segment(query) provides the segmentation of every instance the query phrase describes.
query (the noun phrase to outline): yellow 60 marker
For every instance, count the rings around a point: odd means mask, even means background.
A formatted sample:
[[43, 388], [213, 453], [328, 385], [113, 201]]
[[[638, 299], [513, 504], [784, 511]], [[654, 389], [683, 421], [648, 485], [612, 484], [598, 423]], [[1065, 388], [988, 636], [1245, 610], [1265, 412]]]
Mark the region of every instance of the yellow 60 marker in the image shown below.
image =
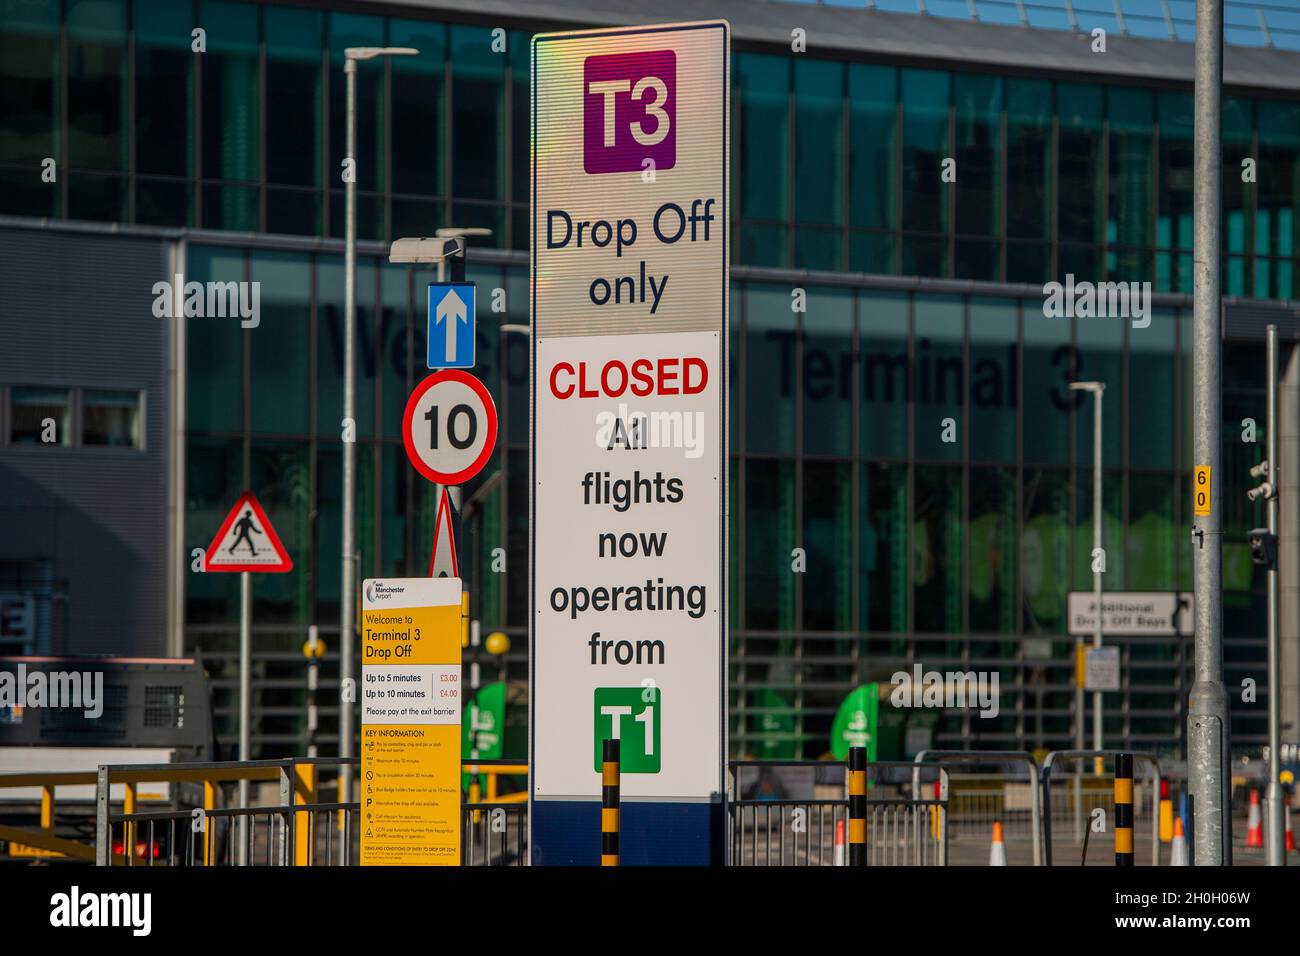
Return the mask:
[[1207, 516], [1211, 514], [1211, 467], [1203, 465], [1194, 467], [1194, 514], [1198, 516]]

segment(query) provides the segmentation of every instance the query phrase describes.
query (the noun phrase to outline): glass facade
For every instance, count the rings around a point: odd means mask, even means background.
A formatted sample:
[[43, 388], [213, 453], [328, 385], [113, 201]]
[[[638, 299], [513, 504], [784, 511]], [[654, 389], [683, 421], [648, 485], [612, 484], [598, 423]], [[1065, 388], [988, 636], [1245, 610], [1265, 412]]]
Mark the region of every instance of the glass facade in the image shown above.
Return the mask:
[[[1112, 35], [1192, 42], [1195, 30], [1195, 0], [864, 0], [858, 5], [892, 13], [914, 14], [996, 25], [1019, 26], [1086, 34], [1099, 27]], [[1300, 23], [1294, 9], [1275, 0], [1225, 0], [1224, 44], [1300, 50]], [[851, 5], [847, 0], [782, 0], [789, 3], [817, 3], [836, 6]]]
[[[344, 48], [350, 45], [414, 45], [420, 56], [363, 63], [358, 73], [358, 237], [381, 241], [446, 225], [490, 227], [498, 248], [523, 250], [527, 242], [529, 29], [511, 29], [498, 37], [487, 27], [219, 0], [0, 0], [0, 213], [312, 236], [343, 235]], [[734, 56], [734, 260], [737, 264], [1042, 284], [1052, 278], [1151, 281], [1157, 292], [1191, 292], [1191, 91], [929, 69], [743, 51]], [[1224, 103], [1224, 294], [1268, 299], [1296, 299], [1300, 239], [1300, 100], [1229, 94]], [[45, 159], [57, 162], [57, 181], [41, 180]], [[203, 29], [206, 51], [193, 52], [194, 29]]]
[[[742, 51], [734, 55], [733, 228], [731, 484], [731, 672], [733, 752], [822, 754], [837, 705], [851, 687], [911, 667], [998, 670], [1003, 696], [997, 719], [952, 712], [938, 724], [936, 746], [1070, 745], [1074, 641], [1066, 634], [1066, 594], [1090, 588], [1092, 404], [1069, 381], [1105, 381], [1103, 522], [1108, 590], [1190, 589], [1191, 91]], [[342, 256], [312, 241], [343, 233], [343, 48], [357, 44], [417, 46], [420, 56], [362, 64], [358, 76], [358, 236], [365, 241], [426, 234], [443, 225], [491, 227], [490, 253], [471, 251], [469, 277], [481, 287], [477, 368], [502, 414], [497, 450], [482, 475], [466, 488], [465, 573], [483, 633], [504, 629], [515, 643], [502, 668], [512, 680], [526, 675], [528, 340], [500, 326], [528, 322], [528, 24], [494, 38], [489, 27], [221, 0], [0, 0], [0, 213], [297, 236], [298, 240], [198, 237], [186, 245], [187, 280], [261, 282], [261, 325], [187, 319], [186, 551], [205, 547], [238, 488], [256, 492], [296, 562], [293, 573], [254, 578], [262, 756], [294, 751], [302, 738], [301, 650], [305, 627], [337, 630], [340, 586], [344, 274]], [[357, 265], [357, 531], [362, 576], [427, 573], [433, 530], [432, 490], [406, 463], [398, 427], [406, 396], [424, 372], [424, 290], [431, 272], [390, 265], [366, 245]], [[1300, 245], [1300, 100], [1233, 94], [1224, 103], [1225, 294], [1294, 300]], [[1107, 703], [1107, 743], [1165, 751], [1183, 730], [1191, 651], [1180, 641], [1120, 641], [1126, 686]], [[1263, 667], [1263, 575], [1250, 562], [1244, 531], [1262, 523], [1262, 507], [1225, 494], [1225, 644], [1230, 685]], [[1033, 286], [1070, 273], [1080, 280], [1148, 281], [1171, 297], [1141, 330], [1117, 319], [1048, 318]], [[1225, 346], [1225, 487], [1243, 487], [1260, 448], [1239, 443], [1241, 418], [1263, 419], [1259, 345]], [[231, 575], [186, 574], [186, 649], [226, 655], [238, 642], [238, 581]], [[128, 443], [140, 425], [121, 396], [101, 395], [86, 425], [106, 444]], [[11, 399], [15, 441], [61, 400], [34, 390]], [[1265, 732], [1262, 708], [1232, 715], [1236, 740], [1257, 746]], [[231, 734], [231, 674], [218, 671], [219, 732]], [[41, 180], [45, 158], [58, 162], [55, 182]], [[192, 51], [193, 29], [205, 30], [206, 53]], [[806, 571], [791, 572], [795, 548], [806, 555]]]
[[[1158, 308], [1144, 330], [1110, 319], [1047, 318], [1040, 299], [885, 289], [878, 284], [806, 285], [806, 312], [792, 310], [791, 282], [766, 269], [767, 277], [733, 284], [732, 635], [733, 736], [736, 753], [759, 751], [770, 734], [764, 716], [784, 717], [802, 753], [821, 754], [834, 712], [848, 688], [912, 666], [998, 669], [1004, 696], [997, 719], [957, 718], [938, 727], [939, 744], [1059, 746], [1069, 741], [1074, 658], [1065, 623], [1068, 591], [1090, 589], [1092, 400], [1067, 389], [1076, 378], [1104, 380], [1104, 508], [1108, 590], [1173, 590], [1190, 587], [1188, 403], [1190, 308]], [[200, 282], [250, 276], [263, 282], [263, 313], [257, 330], [207, 318], [190, 319], [187, 548], [201, 548], [229, 505], [229, 488], [249, 486], [259, 496], [296, 561], [294, 573], [254, 579], [259, 647], [295, 662], [306, 625], [337, 626], [341, 437], [342, 261], [334, 255], [230, 246], [191, 246], [186, 275]], [[362, 256], [357, 269], [358, 538], [364, 575], [424, 574], [433, 532], [432, 489], [409, 469], [396, 426], [407, 392], [425, 372], [423, 298], [431, 274]], [[462, 561], [483, 633], [504, 629], [516, 642], [504, 668], [513, 679], [525, 677], [527, 545], [527, 339], [499, 327], [528, 321], [525, 264], [471, 264], [469, 276], [500, 309], [480, 314], [477, 374], [497, 398], [502, 422], [495, 456], [464, 494], [479, 501], [467, 519]], [[1166, 747], [1182, 721], [1189, 658], [1179, 642], [1120, 641], [1128, 683], [1109, 712], [1106, 736], [1139, 747]], [[1263, 575], [1250, 561], [1244, 533], [1263, 519], [1260, 506], [1225, 495], [1225, 625], [1229, 682], [1257, 673], [1263, 654]], [[1258, 346], [1228, 345], [1225, 354], [1225, 482], [1243, 486], [1256, 449], [1239, 441], [1242, 417], [1262, 419]], [[195, 649], [227, 649], [237, 634], [238, 586], [232, 576], [189, 575], [186, 630]], [[1233, 714], [1239, 740], [1263, 737], [1263, 717]], [[806, 572], [791, 573], [796, 547], [806, 553]], [[954, 441], [944, 441], [944, 419], [955, 422]]]

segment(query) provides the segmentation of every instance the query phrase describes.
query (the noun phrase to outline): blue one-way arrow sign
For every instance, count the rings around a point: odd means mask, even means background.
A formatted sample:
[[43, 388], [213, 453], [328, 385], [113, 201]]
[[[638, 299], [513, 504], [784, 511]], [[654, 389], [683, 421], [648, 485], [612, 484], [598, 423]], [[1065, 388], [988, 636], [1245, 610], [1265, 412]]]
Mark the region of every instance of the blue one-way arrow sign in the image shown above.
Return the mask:
[[430, 283], [428, 289], [427, 367], [431, 369], [454, 368], [470, 369], [475, 365], [475, 312], [476, 306], [475, 283]]

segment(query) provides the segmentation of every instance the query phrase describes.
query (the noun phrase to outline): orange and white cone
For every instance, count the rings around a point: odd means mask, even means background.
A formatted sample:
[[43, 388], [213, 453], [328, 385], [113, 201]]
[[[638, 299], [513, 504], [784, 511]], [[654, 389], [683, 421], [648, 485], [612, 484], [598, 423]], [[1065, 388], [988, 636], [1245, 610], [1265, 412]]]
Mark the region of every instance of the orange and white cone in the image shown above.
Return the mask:
[[1262, 823], [1260, 805], [1260, 798], [1258, 789], [1252, 789], [1250, 799], [1245, 847], [1250, 848], [1263, 848]]
[[1158, 835], [1161, 843], [1170, 843], [1173, 835], [1173, 805], [1170, 796], [1168, 779], [1161, 779], [1160, 784], [1160, 792], [1158, 826]]
[[[940, 838], [940, 820], [939, 816], [940, 810], [939, 806], [935, 805], [930, 807], [930, 826], [932, 839], [937, 842]], [[934, 800], [938, 803], [941, 799], [941, 781], [937, 778], [934, 783]]]
[[1182, 818], [1175, 816], [1173, 823], [1173, 832], [1170, 861], [1169, 866], [1190, 866], [1187, 846]]
[[1006, 850], [1003, 838], [1003, 830], [1001, 822], [993, 822], [993, 828], [989, 862], [989, 866], [1008, 866]]
[[846, 850], [845, 839], [846, 829], [844, 820], [837, 820], [834, 839], [833, 862], [833, 866], [846, 866]]

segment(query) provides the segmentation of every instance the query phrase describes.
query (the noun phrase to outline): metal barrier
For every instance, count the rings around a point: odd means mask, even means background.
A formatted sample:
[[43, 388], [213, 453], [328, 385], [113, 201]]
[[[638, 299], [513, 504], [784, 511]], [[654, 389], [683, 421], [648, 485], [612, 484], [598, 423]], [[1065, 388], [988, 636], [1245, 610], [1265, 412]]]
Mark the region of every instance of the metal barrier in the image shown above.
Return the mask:
[[[1160, 843], [1159, 836], [1160, 768], [1158, 759], [1153, 753], [1110, 750], [1069, 750], [1050, 752], [1044, 760], [1042, 772], [1043, 804], [1052, 808], [1051, 791], [1051, 776], [1053, 768], [1058, 760], [1079, 760], [1089, 758], [1114, 758], [1120, 753], [1131, 753], [1134, 760], [1146, 763], [1151, 769], [1150, 779], [1152, 794], [1151, 808], [1152, 844], [1152, 866], [1159, 866]], [[1052, 839], [1051, 835], [1052, 815], [1049, 811], [1044, 817], [1045, 863], [1052, 866]], [[1113, 792], [1108, 799], [1113, 807]], [[1108, 815], [1113, 820], [1113, 808]]]
[[[945, 763], [959, 763], [981, 765], [1003, 764], [1007, 763], [1022, 764], [1027, 768], [1029, 780], [1030, 825], [1032, 837], [1034, 866], [1043, 866], [1042, 842], [1040, 838], [1041, 816], [1039, 797], [1039, 772], [1037, 763], [1030, 753], [1023, 751], [974, 751], [922, 750], [914, 757], [913, 782], [913, 792], [917, 792], [921, 766], [929, 761], [941, 766]], [[955, 815], [950, 821], [950, 827], [955, 821]]]
[[[250, 862], [262, 859], [266, 865], [288, 865], [295, 858], [297, 814], [292, 811], [298, 777], [292, 760], [181, 764], [101, 766], [97, 770], [95, 861], [98, 866], [111, 866], [119, 855], [131, 866], [141, 855], [150, 866], [160, 854], [156, 850], [159, 827], [166, 826], [168, 861], [171, 865], [220, 865], [234, 861], [237, 842], [236, 824], [240, 824], [238, 836], [248, 840]], [[137, 812], [135, 794], [140, 783], [200, 783], [203, 787], [203, 807], [193, 809]], [[275, 781], [279, 786], [279, 805], [268, 807], [216, 808], [218, 784]], [[126, 798], [120, 813], [112, 813], [111, 791], [114, 784], [125, 785]], [[178, 827], [188, 838], [176, 841]], [[265, 817], [265, 826], [259, 837], [259, 825]], [[176, 852], [183, 844], [184, 853]]]
[[468, 866], [526, 866], [528, 842], [527, 837], [528, 812], [526, 803], [511, 803], [490, 802], [467, 806], [462, 807], [462, 864]]
[[[0, 826], [0, 838], [20, 847], [23, 855], [110, 865], [145, 866], [235, 866], [240, 838], [247, 840], [250, 862], [256, 865], [355, 865], [359, 858], [359, 802], [339, 803], [321, 799], [324, 791], [337, 787], [337, 780], [321, 781], [321, 771], [338, 776], [360, 764], [358, 758], [308, 758], [264, 761], [102, 766], [96, 771], [9, 774], [0, 776], [0, 789], [39, 788], [41, 794], [39, 828]], [[501, 777], [527, 774], [527, 765], [499, 760], [478, 760], [463, 765], [463, 771], [474, 776], [469, 798], [462, 806], [462, 862], [466, 865], [521, 864], [527, 854], [527, 790], [501, 794]], [[94, 815], [63, 818], [60, 830], [93, 825], [93, 837], [88, 843], [56, 835], [56, 797], [60, 788], [94, 788]], [[278, 793], [273, 804], [246, 807], [217, 807], [223, 788], [241, 781], [276, 784]], [[181, 809], [174, 789], [170, 808], [146, 809], [140, 806], [139, 787], [154, 782], [193, 787], [193, 799]], [[479, 789], [486, 789], [487, 800], [479, 800]], [[112, 800], [116, 789], [122, 799]]]
[[[316, 758], [227, 763], [110, 766], [91, 772], [0, 776], [0, 788], [21, 786], [41, 789], [40, 829], [0, 827], [0, 837], [72, 859], [108, 865], [226, 866], [237, 861], [240, 823], [246, 824], [250, 861], [256, 865], [355, 865], [359, 859], [359, 803], [336, 803], [337, 777], [358, 767], [358, 759]], [[1052, 808], [1066, 813], [1070, 793], [1052, 789], [1049, 770], [1063, 760], [1096, 756], [1094, 751], [1064, 751], [1051, 754], [1041, 773], [1029, 755], [1018, 751], [954, 752], [929, 750], [912, 762], [868, 763], [868, 863], [872, 865], [948, 865], [950, 839], [994, 814], [1015, 821], [1007, 802], [1024, 801], [1015, 811], [1022, 827], [1027, 813], [1035, 863], [1051, 863]], [[836, 827], [849, 821], [845, 762], [737, 760], [728, 764], [735, 784], [728, 815], [730, 858], [734, 865], [834, 865]], [[463, 765], [476, 780], [462, 809], [462, 861], [467, 865], [518, 865], [527, 862], [527, 790], [502, 795], [500, 778], [529, 772], [524, 764], [481, 760]], [[55, 835], [56, 791], [72, 785], [96, 788], [95, 840], [86, 844]], [[953, 785], [948, 772], [953, 764], [985, 764], [1002, 762], [1025, 763], [1029, 784], [1025, 794], [1018, 784], [968, 790]], [[202, 787], [195, 809], [142, 807], [136, 789], [153, 781]], [[270, 804], [243, 808], [218, 805], [223, 791], [243, 780], [274, 785]], [[1158, 835], [1159, 766], [1151, 754], [1135, 754], [1152, 767], [1153, 799], [1150, 828]], [[931, 799], [929, 786], [938, 780], [939, 792]], [[108, 800], [114, 789], [120, 791], [118, 803]], [[1098, 807], [1110, 796], [1096, 793]]]
[[[850, 807], [847, 792], [848, 762], [804, 760], [784, 761], [736, 760], [729, 763], [734, 791], [728, 803], [728, 835], [730, 864], [738, 866], [836, 866], [836, 831], [842, 823], [846, 832]], [[876, 762], [867, 764], [868, 792], [877, 792], [866, 800], [867, 865], [943, 866], [947, 864], [947, 770], [936, 768], [941, 790], [937, 799], [917, 799], [920, 790], [911, 781], [911, 762]], [[793, 797], [788, 790], [801, 789], [803, 794]], [[847, 865], [847, 845], [842, 862]], [[791, 776], [802, 778], [792, 784]]]

